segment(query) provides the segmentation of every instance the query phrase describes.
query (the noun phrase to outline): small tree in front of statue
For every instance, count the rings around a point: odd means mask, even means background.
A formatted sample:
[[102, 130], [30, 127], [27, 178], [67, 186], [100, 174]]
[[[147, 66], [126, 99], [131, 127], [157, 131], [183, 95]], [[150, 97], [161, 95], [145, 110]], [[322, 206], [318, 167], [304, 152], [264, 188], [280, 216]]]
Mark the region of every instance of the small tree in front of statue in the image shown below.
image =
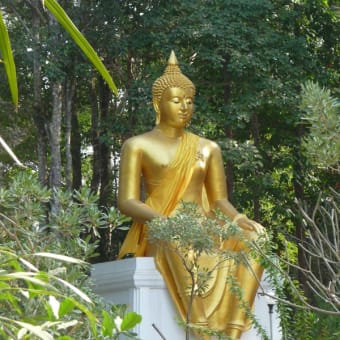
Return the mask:
[[[224, 245], [226, 241], [232, 238], [247, 243], [247, 247], [251, 247], [251, 243], [247, 242], [240, 227], [226, 216], [217, 210], [214, 217], [203, 216], [195, 204], [186, 202], [182, 202], [181, 207], [174, 216], [165, 219], [159, 218], [153, 220], [148, 223], [148, 239], [161, 247], [166, 247], [172, 251], [179, 257], [188, 276], [189, 280], [187, 291], [189, 298], [184, 324], [186, 333], [186, 340], [188, 340], [191, 329], [202, 334], [216, 335], [220, 339], [230, 339], [227, 336], [213, 330], [192, 324], [190, 318], [194, 299], [204, 294], [208, 287], [208, 282], [212, 278], [215, 271], [225, 265], [228, 261], [232, 261], [236, 264], [243, 263], [246, 267], [248, 263], [247, 256], [243, 251], [236, 251], [225, 249]], [[228, 278], [228, 283], [235, 294], [237, 294], [241, 302], [242, 307], [245, 308], [247, 316], [266, 338], [264, 331], [254, 318], [252, 312], [247, 304], [242, 302], [242, 293], [235, 279]], [[213, 266], [209, 268], [203, 267], [200, 263], [200, 259], [203, 254], [213, 256], [216, 260]], [[264, 244], [268, 238], [263, 237]], [[257, 242], [261, 242], [261, 237]]]

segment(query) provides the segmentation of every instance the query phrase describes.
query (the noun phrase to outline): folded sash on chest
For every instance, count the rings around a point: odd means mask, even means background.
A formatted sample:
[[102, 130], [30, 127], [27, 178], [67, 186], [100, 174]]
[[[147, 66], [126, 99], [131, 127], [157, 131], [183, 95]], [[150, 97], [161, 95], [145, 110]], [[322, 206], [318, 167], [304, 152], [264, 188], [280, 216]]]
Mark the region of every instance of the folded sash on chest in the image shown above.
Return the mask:
[[[191, 180], [195, 164], [199, 137], [191, 133], [186, 132], [183, 137], [177, 149], [175, 157], [169, 165], [167, 173], [156, 188], [152, 191], [146, 200], [146, 204], [157, 211], [166, 216], [170, 215], [182, 198]], [[147, 227], [145, 224], [134, 222], [131, 227], [121, 248], [118, 258], [123, 258], [126, 254], [131, 253], [137, 256], [145, 256], [147, 244], [146, 235]]]

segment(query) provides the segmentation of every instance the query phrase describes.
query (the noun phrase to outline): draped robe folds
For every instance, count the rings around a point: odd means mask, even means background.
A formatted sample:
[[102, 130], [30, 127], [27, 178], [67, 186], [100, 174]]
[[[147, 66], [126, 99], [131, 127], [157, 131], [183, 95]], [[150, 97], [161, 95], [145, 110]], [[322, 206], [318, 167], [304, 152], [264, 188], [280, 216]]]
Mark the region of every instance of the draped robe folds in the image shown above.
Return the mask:
[[[174, 160], [169, 165], [166, 175], [155, 189], [148, 196], [145, 203], [146, 204], [160, 213], [165, 216], [169, 216], [177, 206], [190, 182], [196, 159], [199, 137], [191, 133], [186, 132], [183, 137], [181, 142], [178, 146]], [[147, 241], [146, 236], [147, 226], [142, 223], [134, 222], [131, 227], [120, 251], [119, 258], [130, 253], [141, 257], [145, 256], [147, 247]]]
[[[199, 137], [186, 131], [177, 149], [174, 159], [169, 165], [167, 173], [157, 187], [150, 193], [145, 202], [149, 206], [165, 216], [169, 216], [177, 207], [191, 180], [197, 158]], [[231, 306], [237, 304], [226, 283], [227, 275], [237, 276], [235, 264], [230, 260], [223, 266], [216, 269], [214, 275], [208, 283], [208, 287], [202, 297], [195, 297], [196, 302], [192, 307], [193, 322], [208, 326], [213, 329], [224, 331], [229, 321], [244, 330], [250, 326], [245, 319], [244, 310], [236, 318], [228, 314]], [[188, 276], [177, 255], [172, 251], [164, 247], [156, 247], [154, 255], [156, 266], [162, 275], [174, 303], [182, 319], [186, 321], [187, 297], [185, 293], [190, 283]], [[131, 227], [121, 248], [118, 258], [122, 258], [129, 253], [137, 257], [147, 256], [147, 250], [149, 246], [147, 238], [147, 224], [134, 222]], [[202, 267], [211, 268], [215, 266], [218, 259], [213, 256], [203, 255], [199, 262]], [[233, 241], [230, 247], [236, 250], [237, 242]]]

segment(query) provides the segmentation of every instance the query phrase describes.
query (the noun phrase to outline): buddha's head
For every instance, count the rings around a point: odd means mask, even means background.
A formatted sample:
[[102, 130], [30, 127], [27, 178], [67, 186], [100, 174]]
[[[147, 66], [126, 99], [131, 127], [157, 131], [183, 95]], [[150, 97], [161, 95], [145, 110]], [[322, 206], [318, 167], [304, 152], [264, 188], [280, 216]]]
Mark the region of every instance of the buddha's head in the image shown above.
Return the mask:
[[174, 51], [172, 51], [169, 58], [168, 63], [163, 75], [156, 80], [153, 85], [152, 89], [153, 103], [156, 113], [156, 124], [158, 124], [160, 119], [160, 114], [159, 105], [162, 99], [163, 95], [165, 91], [171, 88], [178, 88], [189, 93], [193, 100], [195, 93], [195, 86], [190, 79], [185, 76], [181, 71], [176, 57]]

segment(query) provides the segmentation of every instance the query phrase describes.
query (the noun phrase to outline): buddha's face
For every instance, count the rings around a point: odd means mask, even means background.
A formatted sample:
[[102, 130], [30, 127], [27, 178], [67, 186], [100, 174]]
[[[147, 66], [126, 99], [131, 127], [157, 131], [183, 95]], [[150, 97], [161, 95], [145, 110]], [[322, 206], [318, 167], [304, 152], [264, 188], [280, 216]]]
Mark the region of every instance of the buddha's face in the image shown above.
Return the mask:
[[157, 113], [158, 112], [160, 120], [160, 124], [168, 125], [168, 126], [176, 128], [182, 128], [186, 126], [192, 118], [193, 110], [193, 99], [194, 93], [191, 88], [184, 89], [177, 87], [166, 88], [163, 93], [161, 98], [156, 108]]

